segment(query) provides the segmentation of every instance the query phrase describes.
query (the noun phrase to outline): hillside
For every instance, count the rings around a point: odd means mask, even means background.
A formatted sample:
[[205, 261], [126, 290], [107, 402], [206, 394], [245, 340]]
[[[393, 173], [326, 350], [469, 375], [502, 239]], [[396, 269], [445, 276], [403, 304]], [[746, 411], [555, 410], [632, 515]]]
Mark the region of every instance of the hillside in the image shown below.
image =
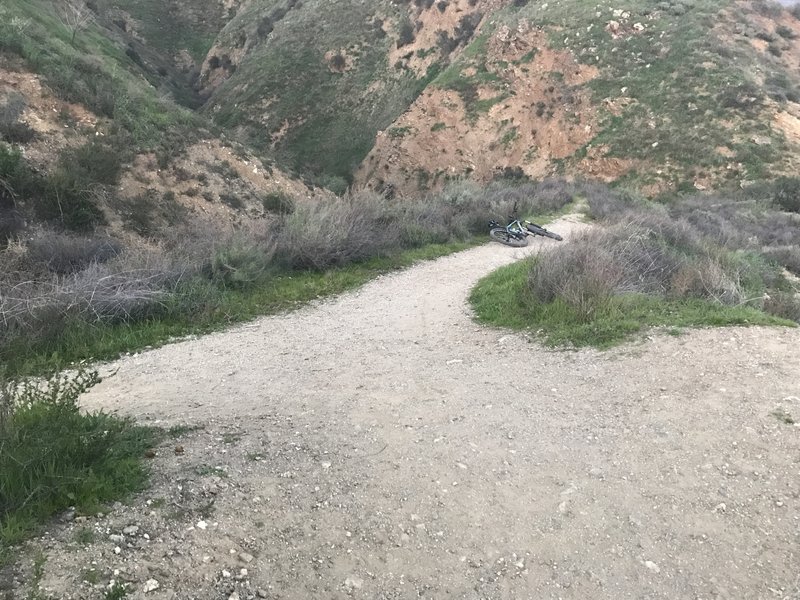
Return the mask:
[[738, 185], [779, 173], [793, 173], [798, 162], [798, 70], [800, 21], [778, 5], [758, 2], [698, 2], [607, 2], [589, 6], [581, 2], [521, 3], [493, 13], [464, 53], [435, 80], [399, 120], [379, 134], [376, 145], [357, 173], [358, 182], [379, 187], [384, 181], [407, 192], [447, 177], [472, 176], [485, 180], [508, 169], [534, 178], [556, 173], [627, 183], [650, 194], [671, 190], [709, 189], [730, 182]]
[[[195, 149], [200, 139], [239, 150], [211, 161], [243, 161], [233, 171], [280, 169], [341, 194], [349, 185], [414, 194], [462, 177], [487, 181], [499, 175], [539, 178], [555, 174], [624, 183], [650, 194], [738, 185], [795, 171], [800, 140], [800, 22], [789, 8], [761, 0], [700, 0], [603, 2], [590, 6], [576, 0], [548, 3], [517, 0], [359, 1], [292, 0], [152, 1], [55, 2], [11, 0], [2, 8], [3, 93], [7, 106], [3, 119], [40, 129], [31, 140], [6, 136], [39, 168], [57, 166], [60, 152], [84, 138], [123, 131], [121, 163], [142, 186], [125, 186], [133, 198], [150, 189], [174, 192], [180, 204], [191, 211], [203, 211], [186, 193], [198, 185], [178, 185], [185, 172], [204, 173], [209, 157]], [[308, 195], [305, 185], [235, 182], [234, 191], [252, 215], [258, 212], [258, 195], [275, 192]], [[88, 17], [86, 23], [70, 25], [64, 11], [71, 6]], [[111, 222], [126, 209], [99, 202]], [[188, 148], [177, 178], [165, 171]], [[200, 190], [216, 200], [221, 190]], [[24, 102], [27, 112], [7, 108]], [[158, 164], [143, 171], [154, 154]]]

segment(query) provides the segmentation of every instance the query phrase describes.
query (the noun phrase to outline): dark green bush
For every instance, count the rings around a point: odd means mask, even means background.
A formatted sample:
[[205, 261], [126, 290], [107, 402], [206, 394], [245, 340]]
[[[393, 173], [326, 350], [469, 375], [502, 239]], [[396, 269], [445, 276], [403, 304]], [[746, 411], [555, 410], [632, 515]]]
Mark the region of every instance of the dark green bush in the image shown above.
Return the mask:
[[293, 199], [285, 193], [279, 192], [274, 192], [265, 196], [262, 200], [264, 210], [269, 213], [280, 214], [289, 214], [294, 211], [295, 203]]
[[796, 177], [780, 177], [775, 184], [775, 190], [774, 201], [783, 211], [800, 213], [800, 178]]

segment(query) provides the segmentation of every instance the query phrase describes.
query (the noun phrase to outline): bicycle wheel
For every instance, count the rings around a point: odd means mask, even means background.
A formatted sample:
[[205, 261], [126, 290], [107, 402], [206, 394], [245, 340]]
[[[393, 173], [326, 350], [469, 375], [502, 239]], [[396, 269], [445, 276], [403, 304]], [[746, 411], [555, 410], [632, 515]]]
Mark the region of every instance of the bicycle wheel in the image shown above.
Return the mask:
[[508, 232], [505, 228], [499, 227], [495, 227], [490, 230], [489, 234], [492, 239], [506, 245], [514, 247], [522, 247], [527, 245], [528, 241], [527, 237], [518, 237]]
[[528, 224], [527, 228], [532, 234], [548, 237], [555, 240], [559, 241], [563, 240], [562, 236], [555, 233], [549, 231], [544, 228], [534, 224]]

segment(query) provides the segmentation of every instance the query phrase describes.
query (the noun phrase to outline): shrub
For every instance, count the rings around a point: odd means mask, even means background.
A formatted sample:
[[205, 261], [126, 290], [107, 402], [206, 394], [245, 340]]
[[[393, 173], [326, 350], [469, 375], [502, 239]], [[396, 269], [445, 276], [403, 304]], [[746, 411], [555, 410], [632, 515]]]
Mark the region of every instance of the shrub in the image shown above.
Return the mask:
[[794, 245], [792, 246], [769, 247], [764, 249], [765, 256], [790, 272], [800, 276], [800, 245]]
[[30, 241], [28, 245], [30, 258], [34, 261], [43, 265], [51, 272], [59, 274], [71, 274], [85, 269], [94, 263], [104, 263], [119, 255], [122, 249], [121, 245], [116, 241], [109, 238], [104, 239], [83, 237], [51, 232], [39, 236]]
[[763, 310], [769, 314], [795, 322], [800, 323], [800, 298], [796, 293], [778, 292], [772, 292], [764, 301]]
[[708, 246], [685, 225], [665, 218], [652, 217], [583, 235], [567, 246], [562, 246], [540, 257], [529, 272], [529, 290], [539, 302], [548, 303], [558, 300], [568, 305], [587, 321], [597, 312], [605, 309], [611, 297], [620, 294], [644, 294], [667, 299], [700, 298], [731, 306], [742, 301], [744, 294], [741, 284], [748, 266], [744, 260], [721, 253]]
[[81, 395], [100, 381], [97, 373], [80, 369], [73, 375], [54, 376], [45, 382], [0, 382], [0, 482], [0, 541], [3, 546], [20, 542], [35, 526], [59, 511], [71, 506], [84, 513], [94, 513], [105, 502], [123, 498], [143, 485], [147, 477], [147, 471], [142, 462], [144, 453], [157, 439], [155, 430], [138, 426], [130, 419], [116, 417], [100, 412], [87, 414], [80, 411], [77, 401]]
[[276, 256], [280, 263], [291, 269], [314, 269], [319, 270], [343, 265], [383, 254], [399, 246], [400, 237], [396, 227], [388, 227], [391, 211], [386, 208], [386, 200], [374, 194], [363, 193], [352, 197], [317, 203], [298, 203], [293, 213], [283, 217], [278, 231]]
[[26, 103], [24, 97], [17, 93], [12, 93], [8, 95], [5, 105], [0, 106], [0, 136], [8, 142], [26, 144], [35, 138], [35, 131], [26, 123], [19, 121], [26, 107]]
[[398, 33], [398, 39], [396, 45], [397, 49], [413, 43], [416, 37], [416, 33], [413, 24], [406, 18], [401, 24]]
[[781, 177], [776, 182], [774, 200], [777, 205], [783, 210], [790, 212], [800, 213], [800, 178], [796, 177]]
[[112, 185], [116, 184], [122, 169], [122, 160], [121, 151], [115, 144], [93, 140], [75, 149], [66, 151], [60, 158], [60, 166], [74, 177], [76, 181], [85, 186], [97, 183], [107, 185]]
[[8, 242], [24, 230], [25, 226], [25, 221], [22, 216], [18, 211], [12, 209], [8, 210], [0, 209], [0, 248], [4, 247]]
[[39, 218], [43, 220], [58, 222], [67, 229], [81, 232], [93, 230], [96, 226], [105, 223], [105, 217], [94, 201], [94, 191], [91, 186], [87, 187], [74, 174], [60, 167], [48, 176], [41, 184], [41, 190], [32, 200], [34, 211]]
[[753, 83], [748, 82], [729, 87], [719, 93], [717, 99], [721, 107], [745, 111], [750, 111], [760, 106], [762, 98], [761, 90]]
[[273, 192], [266, 195], [262, 200], [262, 204], [265, 212], [277, 214], [289, 214], [294, 211], [295, 203], [293, 199], [285, 193], [279, 192]]
[[211, 266], [212, 277], [225, 287], [246, 288], [263, 281], [266, 277], [271, 265], [275, 249], [274, 245], [260, 245], [253, 243], [253, 240], [240, 236], [224, 246], [217, 249], [212, 259]]

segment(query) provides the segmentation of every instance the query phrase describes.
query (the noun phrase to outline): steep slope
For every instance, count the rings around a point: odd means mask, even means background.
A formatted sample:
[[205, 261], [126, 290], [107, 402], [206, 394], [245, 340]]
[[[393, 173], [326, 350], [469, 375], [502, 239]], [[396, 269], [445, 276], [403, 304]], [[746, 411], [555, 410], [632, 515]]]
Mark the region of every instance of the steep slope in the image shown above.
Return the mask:
[[768, 2], [603, 2], [592, 6], [569, 0], [556, 3], [520, 2], [492, 14], [464, 53], [434, 81], [405, 114], [378, 135], [375, 147], [357, 172], [357, 184], [412, 192], [449, 177], [472, 176], [485, 180], [504, 172], [538, 177], [558, 173], [626, 181], [651, 193], [672, 189], [704, 189], [730, 180], [740, 183], [794, 170], [798, 159], [798, 75], [800, 22], [789, 11]]
[[[233, 224], [265, 216], [269, 197], [284, 196], [300, 197], [314, 193], [304, 184], [285, 175], [263, 154], [257, 158], [250, 149], [229, 139], [199, 115], [178, 104], [178, 100], [192, 101], [191, 74], [180, 67], [180, 57], [188, 52], [179, 39], [165, 42], [168, 30], [153, 29], [155, 22], [164, 28], [184, 27], [187, 38], [196, 34], [187, 24], [198, 13], [190, 11], [184, 21], [169, 21], [157, 15], [137, 13], [141, 22], [115, 5], [91, 5], [12, 0], [0, 9], [0, 226], [0, 245], [26, 221], [29, 225], [91, 233], [97, 229], [121, 238], [151, 237], [171, 226], [199, 220]], [[77, 26], [64, 11], [71, 8], [81, 11], [83, 22]], [[156, 4], [138, 3], [137, 10], [155, 9]], [[154, 45], [138, 31], [145, 31], [159, 42]], [[164, 49], [167, 42], [179, 49], [173, 54]], [[205, 24], [209, 32], [221, 24]]]
[[481, 17], [501, 2], [466, 0], [406, 3], [381, 0], [375, 2], [311, 0], [302, 1], [255, 0], [242, 8], [220, 35], [205, 64], [201, 81], [205, 92], [211, 94], [206, 110], [221, 126], [240, 129], [251, 143], [266, 151], [272, 150], [299, 170], [310, 172], [323, 182], [340, 189], [373, 145], [376, 134], [403, 113], [452, 53], [457, 53], [470, 38]]

